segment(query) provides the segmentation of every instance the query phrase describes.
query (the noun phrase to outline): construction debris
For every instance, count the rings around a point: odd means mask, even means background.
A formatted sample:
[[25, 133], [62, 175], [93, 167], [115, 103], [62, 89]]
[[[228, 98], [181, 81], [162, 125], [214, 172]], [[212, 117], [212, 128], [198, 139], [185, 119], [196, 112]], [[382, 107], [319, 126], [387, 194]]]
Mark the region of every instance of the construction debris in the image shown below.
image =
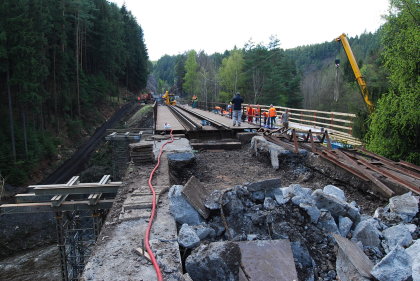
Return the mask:
[[137, 166], [145, 163], [149, 163], [154, 161], [153, 147], [153, 143], [138, 142], [140, 143], [135, 143], [129, 144], [130, 154], [131, 161]]

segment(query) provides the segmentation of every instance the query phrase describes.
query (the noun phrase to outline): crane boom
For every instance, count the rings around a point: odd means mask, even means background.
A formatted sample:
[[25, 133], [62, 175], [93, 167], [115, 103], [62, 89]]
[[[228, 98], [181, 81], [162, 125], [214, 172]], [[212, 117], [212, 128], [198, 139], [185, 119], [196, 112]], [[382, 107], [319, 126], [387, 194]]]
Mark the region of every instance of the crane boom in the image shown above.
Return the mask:
[[374, 109], [374, 105], [370, 98], [366, 83], [362, 75], [355, 58], [349, 43], [345, 34], [343, 32], [343, 34], [339, 36], [336, 40], [341, 42], [346, 54], [348, 58], [353, 71], [357, 82], [360, 88], [363, 99], [365, 102], [367, 106], [370, 113], [372, 113]]

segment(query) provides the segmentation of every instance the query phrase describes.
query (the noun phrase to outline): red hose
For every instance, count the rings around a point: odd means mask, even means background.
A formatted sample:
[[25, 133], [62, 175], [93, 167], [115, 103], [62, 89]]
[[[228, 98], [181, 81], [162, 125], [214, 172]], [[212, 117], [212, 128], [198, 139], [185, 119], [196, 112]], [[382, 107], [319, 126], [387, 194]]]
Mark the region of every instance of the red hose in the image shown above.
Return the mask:
[[163, 281], [163, 279], [162, 274], [156, 259], [150, 247], [149, 240], [150, 236], [150, 232], [155, 214], [156, 212], [156, 194], [154, 189], [152, 183], [153, 176], [160, 164], [160, 159], [163, 152], [163, 148], [168, 144], [173, 142], [174, 140], [172, 133], [172, 128], [170, 132], [171, 139], [164, 143], [160, 149], [159, 155], [158, 156], [158, 160], [156, 165], [152, 171], [149, 177], [148, 184], [151, 191], [153, 195], [152, 204], [152, 208], [151, 213], [145, 235], [144, 242], [147, 251], [149, 255], [154, 268], [156, 272], [158, 281]]

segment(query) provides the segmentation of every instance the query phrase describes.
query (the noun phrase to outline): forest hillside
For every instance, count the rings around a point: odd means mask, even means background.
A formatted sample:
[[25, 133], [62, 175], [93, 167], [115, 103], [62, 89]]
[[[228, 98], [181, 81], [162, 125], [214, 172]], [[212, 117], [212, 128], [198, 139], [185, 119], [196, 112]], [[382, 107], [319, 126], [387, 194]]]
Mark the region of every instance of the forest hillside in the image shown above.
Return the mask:
[[0, 177], [6, 178], [6, 182], [13, 184], [21, 184], [25, 182], [35, 167], [44, 161], [57, 155], [57, 148], [63, 143], [75, 145], [85, 131], [91, 131], [107, 117], [100, 113], [100, 108], [106, 108], [110, 111], [121, 102], [120, 88], [124, 87], [126, 91], [137, 92], [145, 88], [147, 80], [148, 54], [143, 38], [143, 31], [132, 14], [124, 6], [120, 8], [105, 0], [1, 0], [0, 5]]

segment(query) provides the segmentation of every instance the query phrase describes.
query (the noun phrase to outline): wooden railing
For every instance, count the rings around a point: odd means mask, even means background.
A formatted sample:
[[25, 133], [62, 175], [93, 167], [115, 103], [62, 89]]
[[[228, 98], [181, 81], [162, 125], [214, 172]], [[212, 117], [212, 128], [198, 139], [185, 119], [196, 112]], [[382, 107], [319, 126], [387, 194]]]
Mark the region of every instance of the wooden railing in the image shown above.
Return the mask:
[[[322, 128], [329, 131], [332, 138], [354, 145], [360, 145], [362, 144], [360, 140], [352, 136], [352, 128], [356, 115], [351, 113], [333, 112], [315, 110], [291, 108], [279, 106], [274, 106], [276, 109], [278, 118], [276, 120], [277, 124], [280, 125], [280, 117], [288, 108], [289, 112], [289, 119], [290, 127], [307, 131], [308, 129], [317, 130], [321, 130]], [[217, 106], [226, 109], [228, 104], [217, 102], [199, 102], [197, 107], [207, 110], [213, 110]], [[261, 114], [271, 107], [267, 105], [258, 105], [261, 109]], [[243, 104], [243, 113], [246, 114], [246, 108], [250, 104]]]

